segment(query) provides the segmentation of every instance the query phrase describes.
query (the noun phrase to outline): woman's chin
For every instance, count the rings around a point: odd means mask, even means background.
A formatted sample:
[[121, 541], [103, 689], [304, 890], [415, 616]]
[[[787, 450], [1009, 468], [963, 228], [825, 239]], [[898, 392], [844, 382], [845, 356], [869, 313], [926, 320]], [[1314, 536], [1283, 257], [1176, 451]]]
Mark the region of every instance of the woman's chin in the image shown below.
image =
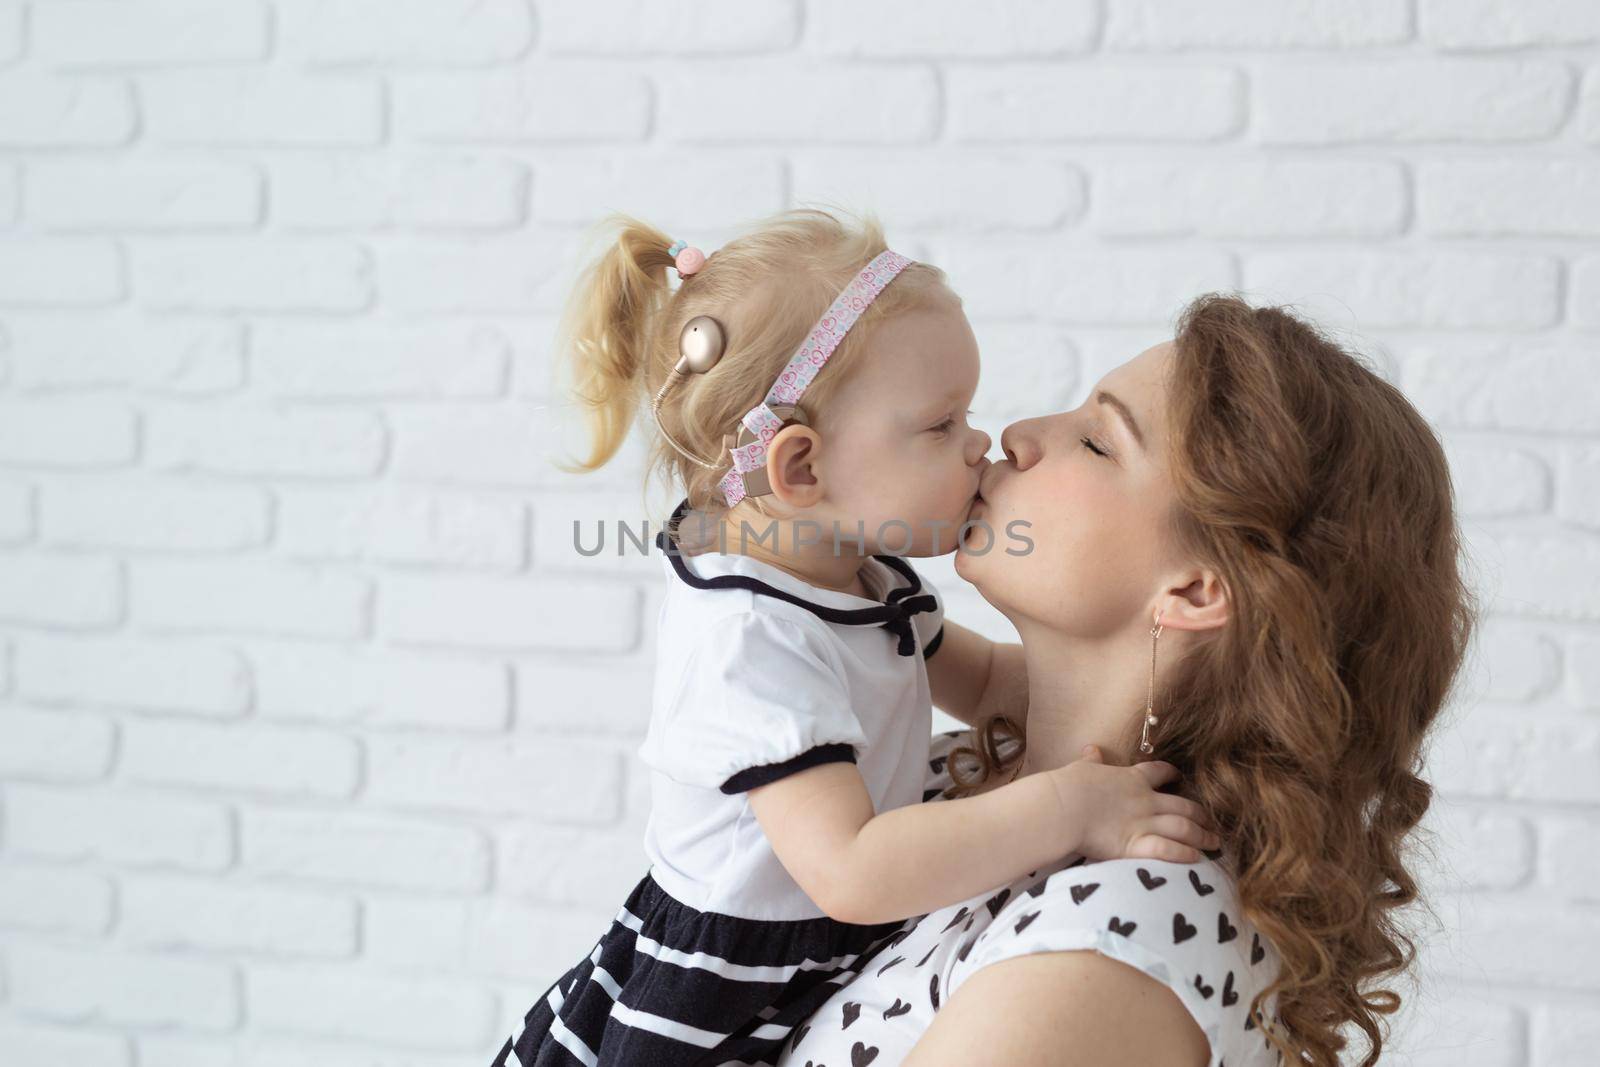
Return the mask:
[[[986, 539], [983, 523], [975, 508], [957, 539], [954, 563], [955, 568], [958, 574], [962, 573], [963, 561], [970, 567], [974, 556], [982, 554], [981, 549]], [[973, 551], [974, 544], [979, 551]]]

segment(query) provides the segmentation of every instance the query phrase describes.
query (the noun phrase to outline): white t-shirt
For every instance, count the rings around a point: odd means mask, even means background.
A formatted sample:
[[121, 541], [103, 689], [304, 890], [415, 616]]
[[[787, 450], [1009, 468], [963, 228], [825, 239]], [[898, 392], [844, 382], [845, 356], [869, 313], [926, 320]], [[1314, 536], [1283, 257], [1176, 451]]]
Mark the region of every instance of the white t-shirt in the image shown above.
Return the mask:
[[[1195, 865], [1132, 859], [1088, 863], [1071, 855], [1024, 878], [911, 921], [799, 1027], [786, 1044], [778, 1065], [867, 1063], [884, 1067], [902, 1062], [966, 979], [989, 964], [1033, 953], [1089, 949], [1136, 968], [1172, 990], [1203, 1031], [1210, 1045], [1210, 1067], [1271, 1067], [1282, 1058], [1265, 1039], [1259, 1021], [1246, 1017], [1251, 998], [1276, 976], [1281, 960], [1273, 947], [1240, 912], [1231, 879], [1221, 864], [1208, 858]], [[949, 786], [946, 756], [964, 730], [935, 737], [929, 788]], [[1274, 998], [1264, 1002], [1268, 1019], [1273, 1018]]]
[[763, 920], [811, 919], [823, 915], [782, 867], [750, 809], [746, 790], [825, 761], [855, 761], [878, 813], [922, 801], [931, 731], [931, 697], [923, 658], [936, 651], [944, 614], [940, 595], [900, 557], [872, 556], [862, 574], [880, 600], [819, 588], [761, 561], [729, 552], [671, 556], [656, 543], [669, 586], [659, 614], [658, 652], [651, 716], [640, 756], [651, 769], [652, 806], [644, 838], [652, 876], [670, 895], [699, 910]]

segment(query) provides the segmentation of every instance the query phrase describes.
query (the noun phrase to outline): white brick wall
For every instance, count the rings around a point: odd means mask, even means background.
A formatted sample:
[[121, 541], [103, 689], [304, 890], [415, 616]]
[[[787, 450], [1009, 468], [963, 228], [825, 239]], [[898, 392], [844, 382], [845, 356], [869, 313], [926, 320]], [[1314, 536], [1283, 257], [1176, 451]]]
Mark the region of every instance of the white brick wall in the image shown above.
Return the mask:
[[[805, 201], [876, 209], [897, 247], [945, 265], [967, 300], [986, 359], [978, 412], [987, 428], [1075, 402], [1104, 371], [1168, 334], [1173, 312], [1198, 291], [1230, 287], [1297, 306], [1366, 349], [1446, 435], [1488, 616], [1464, 692], [1434, 747], [1436, 860], [1425, 865], [1435, 919], [1420, 919], [1424, 983], [1397, 1024], [1397, 1064], [1538, 1067], [1594, 1063], [1600, 1038], [1600, 212], [1600, 6], [1587, 0], [1003, 0], [988, 6], [927, 0], [261, 0], [0, 0], [0, 1064], [433, 1067], [484, 1061], [531, 997], [588, 948], [642, 869], [638, 838], [648, 801], [637, 760], [661, 588], [655, 560], [579, 557], [571, 547], [572, 515], [644, 519], [636, 441], [613, 469], [576, 479], [549, 462], [578, 439], [551, 375], [549, 337], [588, 223], [610, 208], [634, 212], [709, 250], [746, 218]], [[1007, 628], [940, 560], [927, 565], [960, 620], [1002, 637]]]

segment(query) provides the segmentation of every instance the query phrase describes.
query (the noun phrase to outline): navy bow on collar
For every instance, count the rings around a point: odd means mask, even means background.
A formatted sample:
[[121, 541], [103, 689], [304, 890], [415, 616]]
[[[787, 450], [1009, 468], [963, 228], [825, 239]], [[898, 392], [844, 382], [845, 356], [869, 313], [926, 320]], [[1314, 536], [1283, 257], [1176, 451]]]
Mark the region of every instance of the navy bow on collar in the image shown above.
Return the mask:
[[920, 586], [920, 581], [914, 586], [901, 587], [890, 592], [885, 607], [899, 609], [880, 625], [899, 637], [897, 648], [898, 655], [907, 656], [915, 653], [912, 617], [921, 612], [932, 611], [938, 606], [935, 598], [928, 594], [913, 595]]

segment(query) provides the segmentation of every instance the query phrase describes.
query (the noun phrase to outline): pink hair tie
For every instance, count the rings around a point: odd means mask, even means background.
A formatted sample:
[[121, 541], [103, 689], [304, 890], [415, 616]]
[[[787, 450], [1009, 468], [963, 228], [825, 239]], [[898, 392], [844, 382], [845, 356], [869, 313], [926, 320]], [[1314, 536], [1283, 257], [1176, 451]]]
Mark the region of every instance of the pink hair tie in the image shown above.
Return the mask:
[[676, 268], [681, 277], [685, 277], [696, 272], [705, 264], [706, 257], [702, 250], [688, 245], [683, 240], [675, 240], [669, 248], [669, 255], [673, 255]]

